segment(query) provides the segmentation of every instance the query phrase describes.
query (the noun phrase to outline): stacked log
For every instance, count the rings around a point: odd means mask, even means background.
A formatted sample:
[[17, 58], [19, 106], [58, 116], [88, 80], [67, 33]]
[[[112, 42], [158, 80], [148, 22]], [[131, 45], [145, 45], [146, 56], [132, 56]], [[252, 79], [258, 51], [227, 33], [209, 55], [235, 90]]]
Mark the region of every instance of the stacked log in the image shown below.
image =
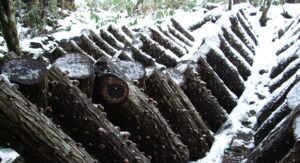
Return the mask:
[[208, 22], [210, 22], [215, 23], [221, 16], [220, 12], [207, 12], [201, 21], [198, 22], [192, 25], [188, 28], [191, 32], [192, 31], [196, 30], [200, 28], [205, 24]]

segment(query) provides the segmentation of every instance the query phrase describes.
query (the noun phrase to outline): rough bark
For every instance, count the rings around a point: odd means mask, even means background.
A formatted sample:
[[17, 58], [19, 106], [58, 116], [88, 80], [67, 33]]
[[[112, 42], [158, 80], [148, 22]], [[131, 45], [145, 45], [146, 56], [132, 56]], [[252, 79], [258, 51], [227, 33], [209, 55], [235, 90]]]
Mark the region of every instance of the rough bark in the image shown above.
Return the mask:
[[82, 92], [86, 94], [88, 98], [92, 97], [94, 82], [94, 75], [93, 64], [94, 62], [90, 60], [91, 59], [86, 56], [78, 53], [68, 53], [54, 61], [53, 65], [57, 66], [63, 72], [75, 83]]
[[173, 18], [170, 19], [175, 29], [176, 29], [180, 32], [187, 38], [192, 41], [195, 41], [194, 37], [192, 35], [189, 31], [182, 27], [180, 23]]
[[278, 60], [276, 65], [271, 69], [270, 78], [273, 79], [279, 75], [293, 62], [295, 62], [295, 60], [298, 60], [299, 56], [295, 55], [292, 55], [288, 57], [284, 57], [282, 60], [281, 57], [276, 60]]
[[48, 58], [50, 62], [52, 62], [66, 54], [68, 53], [62, 48], [63, 47], [57, 46], [49, 53], [49, 56], [45, 55], [47, 56], [44, 56]]
[[142, 34], [140, 38], [143, 43], [142, 50], [148, 54], [152, 57], [156, 59], [156, 63], [157, 62], [164, 65], [168, 67], [175, 67], [177, 63], [178, 57], [170, 51], [168, 51], [165, 49], [160, 45], [154, 41], [150, 38]]
[[251, 67], [247, 61], [234, 49], [233, 49], [222, 35], [219, 35], [221, 42], [220, 48], [224, 54], [237, 69], [239, 73], [243, 78], [245, 81], [251, 74]]
[[134, 33], [126, 26], [124, 25], [121, 27], [123, 32], [129, 37], [132, 39], [133, 39], [134, 35]]
[[186, 79], [184, 83], [181, 87], [184, 92], [190, 100], [197, 110], [210, 129], [214, 132], [216, 132], [220, 127], [227, 119], [227, 114], [225, 110], [223, 108], [218, 102], [215, 96], [213, 96], [210, 90], [206, 88], [206, 83], [201, 80], [200, 76], [189, 67], [184, 73], [185, 79]]
[[131, 83], [127, 77], [124, 77], [116, 65], [112, 63], [107, 60], [100, 60], [95, 64], [96, 72], [100, 77], [106, 69], [106, 73], [110, 73], [122, 78], [127, 83], [129, 90], [128, 96], [120, 103], [111, 104], [101, 98], [97, 94], [99, 87], [99, 81], [97, 76], [96, 78], [95, 83], [94, 98], [94, 102], [103, 104], [107, 113], [108, 117], [113, 123], [130, 132], [132, 136], [132, 140], [137, 143], [137, 146], [146, 153], [147, 156], [152, 156], [152, 162], [186, 162], [189, 157], [189, 153], [186, 147], [182, 143], [167, 123], [167, 122], [156, 107], [154, 101], [152, 101], [138, 88]]
[[7, 45], [8, 50], [11, 51], [15, 52], [18, 56], [23, 56], [23, 54], [19, 45], [19, 41], [17, 29], [16, 27], [15, 16], [13, 8], [13, 4], [12, 0], [4, 0], [0, 1], [0, 24], [2, 28], [2, 33]]
[[211, 13], [207, 13], [202, 20], [192, 25], [188, 28], [191, 32], [192, 31], [196, 30], [200, 28], [205, 24], [208, 22], [210, 22], [215, 23], [221, 16], [221, 14], [220, 13], [216, 15], [215, 15]]
[[300, 162], [300, 143], [298, 142], [296, 142], [293, 148], [291, 148], [287, 154], [279, 161], [279, 163], [283, 163], [296, 162]]
[[111, 56], [114, 56], [117, 52], [117, 50], [104, 40], [100, 37], [102, 36], [100, 36], [93, 31], [91, 29], [89, 37], [92, 41], [96, 43], [96, 45], [102, 49], [108, 54]]
[[151, 28], [149, 28], [152, 34], [152, 39], [157, 42], [161, 45], [167, 49], [168, 49], [173, 52], [176, 56], [181, 57], [185, 55], [186, 53], [183, 49], [178, 46], [177, 45], [176, 43], [169, 39], [163, 34], [157, 30], [153, 28], [149, 27]]
[[237, 105], [237, 99], [236, 95], [233, 94], [219, 77], [213, 70], [209, 64], [208, 64], [204, 58], [200, 57], [199, 56], [198, 63], [200, 68], [199, 73], [201, 77], [207, 84], [208, 89], [210, 89], [211, 90], [213, 95], [217, 98], [218, 101], [225, 110], [229, 113], [230, 113], [233, 108]]
[[253, 61], [253, 54], [244, 44], [231, 30], [223, 26], [222, 28], [223, 34], [225, 38], [234, 49], [239, 52], [241, 56], [243, 56], [246, 61], [251, 65], [252, 65]]
[[100, 32], [100, 36], [108, 43], [115, 48], [115, 49], [120, 50], [122, 49], [123, 45], [121, 45], [121, 43], [115, 39], [112, 35], [105, 31], [106, 30], [101, 29]]
[[288, 42], [283, 45], [285, 46], [283, 46], [276, 51], [276, 55], [278, 56], [294, 45], [297, 44], [299, 45], [300, 39], [300, 33], [298, 38], [294, 40], [295, 39], [287, 41]]
[[31, 103], [18, 91], [12, 85], [7, 83], [4, 79], [0, 77], [0, 126], [2, 130], [0, 136], [0, 140], [1, 144], [4, 143], [18, 152], [24, 158], [26, 162], [51, 162], [55, 163], [60, 162], [96, 162], [83, 148], [77, 146], [75, 142], [59, 128], [53, 124], [53, 122], [49, 119]]
[[254, 41], [255, 45], [258, 45], [257, 35], [253, 30], [252, 26], [251, 26], [249, 21], [247, 21], [247, 19], [245, 15], [244, 14], [243, 10], [239, 10], [238, 14], [237, 12], [237, 17], [239, 20], [241, 24], [247, 33], [251, 38]]
[[180, 134], [180, 138], [183, 142], [188, 147], [190, 154], [190, 160], [196, 160], [205, 156], [205, 153], [209, 151], [210, 148], [214, 139], [206, 125], [203, 121], [201, 117], [187, 97], [177, 84], [172, 80], [168, 73], [166, 74], [160, 71], [154, 70], [154, 73], [145, 81], [146, 85], [146, 91], [147, 95], [157, 101], [159, 110], [166, 119], [175, 133]]
[[48, 78], [46, 66], [42, 63], [38, 61], [31, 59], [11, 59], [4, 63], [2, 67], [2, 73], [7, 75], [10, 81], [18, 85], [18, 89], [33, 103], [35, 103], [37, 107], [39, 107], [46, 108], [48, 104], [47, 97], [46, 99], [46, 95], [48, 88]]
[[270, 132], [281, 120], [291, 112], [291, 110], [287, 105], [286, 101], [285, 101], [271, 114], [257, 130], [254, 136], [254, 140], [255, 145], [258, 145]]
[[169, 25], [168, 26], [168, 30], [172, 36], [173, 36], [179, 40], [180, 41], [191, 47], [193, 46], [193, 43], [182, 34], [179, 32], [173, 27]]
[[262, 12], [262, 14], [259, 20], [260, 25], [262, 26], [266, 26], [267, 24], [268, 19], [267, 16], [270, 6], [271, 8], [272, 0], [264, 0], [263, 6], [261, 7], [263, 7]]
[[124, 34], [115, 26], [111, 24], [108, 28], [107, 30], [113, 35], [116, 39], [124, 44], [129, 43], [131, 42], [131, 38], [128, 37]]
[[66, 78], [62, 72], [54, 66], [49, 71], [49, 79], [51, 80], [50, 91], [52, 95], [51, 101], [53, 113], [53, 118], [61, 127], [67, 133], [75, 140], [83, 145], [86, 150], [102, 162], [121, 162], [127, 160], [131, 162], [138, 161], [138, 159], [142, 162], [149, 162], [146, 158], [134, 145], [125, 143], [127, 138], [123, 138], [119, 130], [107, 120], [105, 113], [100, 110], [104, 109], [101, 105], [95, 106], [88, 97], [81, 92], [76, 86], [72, 85], [72, 82]]
[[210, 51], [206, 54], [206, 59], [208, 63], [218, 75], [228, 88], [239, 97], [240, 97], [243, 92], [245, 88], [245, 86], [244, 82], [242, 78], [239, 74], [235, 66], [231, 64], [231, 62], [226, 58], [221, 50], [216, 47], [211, 47]]

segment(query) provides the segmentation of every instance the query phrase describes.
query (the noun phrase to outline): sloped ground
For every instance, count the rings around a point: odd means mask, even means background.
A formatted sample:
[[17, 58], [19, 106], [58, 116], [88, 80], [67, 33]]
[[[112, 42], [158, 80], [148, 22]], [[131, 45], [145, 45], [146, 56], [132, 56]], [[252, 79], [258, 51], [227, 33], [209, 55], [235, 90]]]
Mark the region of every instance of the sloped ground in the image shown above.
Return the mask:
[[[95, 60], [104, 56], [109, 58], [116, 54], [128, 60], [139, 60], [145, 67], [157, 65], [160, 68], [166, 66], [168, 70], [173, 67], [177, 67], [180, 75], [172, 75], [180, 86], [180, 80], [185, 70], [182, 65], [188, 65], [183, 60], [191, 60], [197, 62], [201, 70], [203, 66], [207, 66], [207, 70], [212, 70], [211, 74], [202, 71], [198, 71], [202, 80], [206, 83], [206, 88], [211, 91], [213, 98], [216, 98], [218, 102], [228, 115], [227, 120], [218, 131], [214, 130], [214, 136], [215, 140], [205, 157], [197, 161], [200, 162], [239, 162], [247, 158], [253, 151], [258, 150], [254, 141], [254, 137], [256, 128], [256, 117], [261, 114], [261, 109], [265, 107], [266, 103], [273, 100], [274, 93], [269, 93], [269, 86], [271, 82], [270, 75], [274, 68], [281, 62], [280, 55], [276, 55], [277, 47], [281, 47], [288, 42], [294, 42], [295, 48], [285, 55], [294, 53], [298, 57], [297, 48], [298, 50], [299, 25], [292, 26], [283, 37], [272, 42], [280, 28], [283, 28], [293, 20], [286, 20], [281, 17], [279, 10], [271, 11], [273, 19], [270, 20], [267, 27], [260, 27], [257, 25], [259, 14], [252, 17], [248, 14], [256, 9], [242, 7], [246, 10], [241, 11], [237, 10], [225, 13], [220, 9], [213, 10], [204, 15], [204, 19], [200, 19], [198, 27], [190, 26], [191, 34], [180, 27], [176, 25], [176, 21], [169, 22], [167, 21], [160, 26], [153, 26], [150, 28], [138, 28], [133, 31], [130, 29], [126, 32], [125, 27], [113, 26], [95, 33], [87, 31], [79, 37], [72, 38], [73, 42], [66, 40], [59, 43], [67, 52], [78, 52], [91, 54]], [[96, 42], [98, 36], [102, 37], [108, 45], [106, 47]], [[198, 110], [208, 125], [211, 130], [213, 130], [205, 117], [206, 113]], [[194, 103], [193, 99], [189, 97], [196, 109], [202, 107]], [[294, 82], [287, 82], [287, 86], [295, 84], [296, 79]], [[49, 55], [50, 63], [56, 59]], [[278, 22], [288, 22], [278, 27]], [[281, 85], [284, 82], [279, 82], [274, 89]], [[130, 50], [122, 48], [125, 44]], [[289, 77], [293, 78], [295, 73], [294, 71]], [[178, 19], [180, 24], [185, 22]], [[238, 26], [234, 21], [238, 19]], [[247, 23], [246, 19], [250, 20], [250, 24]], [[281, 92], [280, 86], [277, 92]], [[201, 25], [202, 20], [206, 20]], [[183, 27], [188, 28], [188, 24]], [[226, 49], [226, 45], [231, 45]], [[297, 21], [295, 12], [294, 17]], [[250, 34], [246, 31], [250, 30]], [[110, 36], [111, 40], [106, 35]]]

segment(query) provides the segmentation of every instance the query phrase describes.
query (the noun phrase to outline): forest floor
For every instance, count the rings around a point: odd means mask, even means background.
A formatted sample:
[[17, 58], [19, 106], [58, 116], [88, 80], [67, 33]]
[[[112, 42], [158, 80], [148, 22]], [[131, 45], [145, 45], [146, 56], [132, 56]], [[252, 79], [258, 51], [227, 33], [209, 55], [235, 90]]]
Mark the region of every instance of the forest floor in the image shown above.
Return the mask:
[[[215, 135], [215, 141], [211, 149], [204, 158], [196, 161], [200, 163], [218, 163], [222, 161], [224, 157], [228, 156], [233, 154], [243, 160], [243, 153], [235, 153], [234, 149], [239, 148], [243, 148], [245, 152], [254, 147], [253, 140], [253, 128], [256, 122], [256, 114], [262, 107], [266, 100], [270, 95], [268, 88], [270, 80], [269, 75], [270, 71], [276, 60], [275, 53], [277, 49], [285, 40], [276, 40], [278, 30], [284, 27], [289, 23], [291, 19], [286, 19], [281, 15], [282, 11], [281, 6], [271, 6], [268, 17], [270, 18], [266, 27], [261, 27], [258, 21], [261, 14], [258, 8], [249, 7], [246, 13], [258, 13], [253, 16], [247, 15], [254, 29], [258, 35], [259, 43], [255, 50], [256, 52], [251, 71], [251, 75], [245, 83], [246, 88], [243, 94], [239, 99], [238, 104], [229, 115], [229, 119], [223, 127]], [[145, 15], [142, 17], [131, 18], [121, 13], [103, 12], [99, 12], [100, 18], [95, 20], [85, 8], [80, 8], [74, 12], [70, 13], [62, 20], [58, 20], [58, 27], [55, 32], [51, 34], [56, 40], [66, 39], [75, 36], [79, 36], [83, 29], [91, 29], [99, 32], [99, 25], [107, 25], [112, 22], [120, 25], [124, 24], [129, 25], [133, 28], [144, 26], [149, 26], [160, 23], [164, 20], [168, 21], [170, 17], [173, 17], [186, 27], [194, 23], [204, 15], [204, 9], [198, 9], [193, 12], [176, 11], [174, 15], [165, 15], [164, 17], [157, 19], [152, 15]], [[57, 44], [53, 41], [46, 45], [42, 44], [42, 48], [34, 48], [30, 46], [30, 42], [42, 42], [47, 36], [42, 37], [30, 38], [30, 35], [25, 34], [28, 29], [22, 28], [18, 28], [25, 33], [21, 33], [21, 45], [24, 51], [37, 56], [43, 53], [44, 50], [50, 50]], [[4, 150], [0, 151], [1, 163], [12, 162], [9, 159], [16, 157], [16, 153]], [[300, 5], [284, 5], [286, 11], [287, 11], [293, 16], [300, 14]], [[6, 51], [4, 40], [0, 36], [0, 57], [2, 52]], [[200, 46], [196, 40], [194, 48]], [[200, 31], [194, 31], [195, 37]], [[54, 30], [49, 27], [49, 31]], [[99, 24], [100, 21], [105, 24]]]

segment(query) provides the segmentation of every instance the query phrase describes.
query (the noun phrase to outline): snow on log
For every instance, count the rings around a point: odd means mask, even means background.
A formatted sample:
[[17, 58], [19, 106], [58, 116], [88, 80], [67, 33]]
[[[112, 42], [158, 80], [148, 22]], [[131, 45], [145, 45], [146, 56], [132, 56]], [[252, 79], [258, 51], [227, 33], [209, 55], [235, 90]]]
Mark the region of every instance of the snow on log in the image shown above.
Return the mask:
[[[147, 156], [151, 156], [153, 162], [186, 162], [190, 156], [187, 148], [169, 126], [166, 120], [155, 106], [157, 102], [149, 98], [126, 77], [122, 74], [116, 65], [108, 60], [104, 60], [100, 59], [95, 65], [96, 77], [95, 83], [94, 98], [93, 97], [94, 102], [103, 104], [108, 117], [113, 123], [130, 132], [132, 139], [136, 144], [138, 148], [145, 152]], [[125, 81], [129, 89], [127, 97], [122, 102], [111, 104], [99, 96], [99, 92], [101, 83], [98, 79], [104, 72], [118, 76], [124, 81]]]
[[237, 12], [237, 17], [239, 21], [247, 33], [254, 42], [256, 46], [257, 45], [258, 45], [257, 35], [254, 31], [250, 23], [247, 19], [245, 15], [244, 14], [243, 10], [239, 10], [238, 14]]
[[96, 43], [96, 45], [102, 49], [108, 54], [111, 56], [114, 56], [117, 52], [117, 50], [108, 43], [97, 34], [93, 31], [91, 29], [89, 37], [92, 41]]
[[48, 77], [47, 72], [46, 65], [36, 60], [32, 59], [27, 59], [23, 58], [25, 59], [11, 59], [3, 63], [2, 68], [2, 74], [3, 74], [8, 77], [9, 80], [13, 83], [17, 84], [18, 86], [18, 90], [22, 92], [28, 99], [38, 107], [46, 108], [48, 104], [48, 101], [46, 97], [47, 92], [48, 88]]
[[116, 26], [111, 24], [111, 26], [110, 24], [107, 30], [108, 30], [116, 39], [124, 44], [129, 43], [131, 42], [131, 38], [130, 38], [126, 35], [121, 32], [121, 30], [119, 30]]
[[239, 73], [243, 78], [245, 81], [251, 74], [251, 67], [247, 61], [234, 49], [230, 46], [226, 39], [221, 35], [219, 35], [221, 42], [220, 48], [224, 54], [228, 59], [237, 69]]
[[208, 22], [210, 22], [214, 23], [221, 17], [221, 13], [219, 12], [210, 12], [206, 13], [202, 20], [192, 25], [188, 28], [191, 32], [192, 31], [196, 30], [200, 28], [205, 24]]
[[297, 44], [296, 47], [299, 47], [300, 38], [300, 34], [299, 32], [298, 36], [294, 36], [286, 41], [276, 52], [277, 57], [278, 56], [282, 53], [286, 51], [288, 49], [296, 44]]
[[181, 33], [178, 31], [173, 27], [169, 25], [168, 26], [168, 31], [175, 37], [182, 42], [191, 47], [193, 46], [193, 43], [188, 39]]
[[162, 33], [156, 29], [150, 27], [149, 30], [151, 31], [152, 35], [153, 36], [151, 36], [153, 40], [157, 42], [161, 45], [167, 49], [168, 49], [173, 52], [176, 56], [181, 57], [185, 55], [186, 53], [184, 49], [179, 46], [177, 46], [177, 44], [170, 39], [169, 39]]
[[62, 48], [63, 47], [57, 46], [51, 50], [50, 53], [45, 55], [45, 57], [49, 59], [50, 62], [52, 62], [58, 58], [68, 53]]
[[123, 32], [129, 37], [132, 39], [133, 39], [134, 35], [134, 33], [125, 25], [124, 25], [121, 27]]
[[232, 15], [229, 18], [229, 19], [231, 23], [231, 28], [232, 30], [241, 40], [248, 48], [254, 55], [255, 53], [255, 44], [254, 42], [247, 33], [240, 23], [240, 22], [236, 16]]
[[143, 34], [140, 34], [140, 38], [143, 43], [142, 50], [148, 54], [152, 57], [156, 59], [156, 63], [157, 62], [164, 65], [168, 67], [175, 67], [179, 58], [172, 52], [168, 50], [167, 50], [156, 42], [147, 36]]
[[216, 132], [220, 127], [227, 119], [227, 114], [225, 110], [223, 108], [218, 102], [216, 98], [212, 94], [210, 90], [206, 88], [206, 83], [202, 81], [201, 77], [190, 67], [188, 67], [185, 71], [184, 73], [185, 81], [183, 85], [181, 87], [184, 92], [190, 100], [194, 106], [208, 126], [213, 132]]
[[25, 98], [15, 87], [8, 83], [0, 76], [0, 115], [1, 119], [0, 124], [1, 129], [0, 140], [0, 144], [5, 144], [17, 151], [25, 160], [27, 162], [47, 162], [51, 163], [64, 162], [97, 162], [83, 148], [78, 146], [73, 140], [60, 129], [49, 119], [34, 105]]
[[154, 73], [149, 77], [145, 81], [146, 85], [146, 89], [145, 91], [148, 96], [154, 100], [157, 101], [159, 110], [166, 119], [175, 133], [180, 134], [180, 138], [183, 142], [188, 147], [190, 154], [190, 160], [196, 160], [205, 156], [205, 153], [208, 152], [214, 140], [214, 139], [210, 131], [206, 125], [203, 121], [201, 117], [187, 97], [177, 84], [174, 82], [168, 73], [164, 74], [164, 73], [158, 70], [154, 70]]
[[209, 51], [205, 56], [206, 59], [208, 64], [209, 64], [218, 75], [228, 88], [239, 97], [240, 97], [243, 92], [245, 88], [244, 80], [242, 78], [239, 74], [237, 69], [236, 68], [225, 56], [221, 50], [217, 47], [215, 47], [211, 46]]
[[175, 29], [176, 29], [180, 32], [187, 38], [192, 41], [195, 41], [194, 37], [192, 35], [189, 31], [182, 27], [180, 23], [173, 18], [170, 19]]
[[223, 35], [225, 38], [234, 49], [239, 52], [241, 56], [243, 56], [246, 61], [251, 65], [253, 64], [253, 59], [254, 55], [253, 54], [245, 45], [231, 30], [226, 27], [222, 26]]
[[212, 94], [216, 97], [218, 101], [225, 110], [229, 113], [230, 113], [233, 108], [237, 105], [237, 96], [229, 90], [229, 89], [220, 78], [214, 71], [212, 68], [203, 57], [199, 57], [197, 62], [199, 65], [200, 69], [198, 73], [200, 74], [200, 76], [207, 84], [208, 89], [212, 91]]
[[102, 162], [122, 162], [126, 160], [133, 162], [138, 161], [145, 162], [149, 162], [148, 160], [134, 145], [126, 143], [127, 139], [122, 137], [120, 132], [112, 123], [107, 120], [105, 113], [101, 111], [104, 108], [100, 105], [94, 105], [89, 98], [85, 95], [69, 80], [65, 76], [57, 67], [53, 66], [49, 71], [49, 78], [51, 81], [49, 92], [50, 91], [52, 95], [51, 101], [54, 121], [58, 123], [64, 131], [70, 135], [75, 140], [83, 145], [86, 150]]
[[122, 43], [121, 43], [114, 38], [111, 34], [102, 29], [100, 31], [100, 36], [108, 43], [116, 49], [119, 50], [121, 50], [123, 47]]
[[86, 93], [87, 97], [92, 97], [94, 82], [94, 76], [93, 61], [89, 60], [91, 59], [86, 56], [78, 53], [68, 53], [61, 57], [56, 60], [52, 65], [56, 66], [63, 72], [72, 80], [75, 80], [72, 82], [80, 82], [75, 84], [77, 84], [79, 89], [84, 93]]

